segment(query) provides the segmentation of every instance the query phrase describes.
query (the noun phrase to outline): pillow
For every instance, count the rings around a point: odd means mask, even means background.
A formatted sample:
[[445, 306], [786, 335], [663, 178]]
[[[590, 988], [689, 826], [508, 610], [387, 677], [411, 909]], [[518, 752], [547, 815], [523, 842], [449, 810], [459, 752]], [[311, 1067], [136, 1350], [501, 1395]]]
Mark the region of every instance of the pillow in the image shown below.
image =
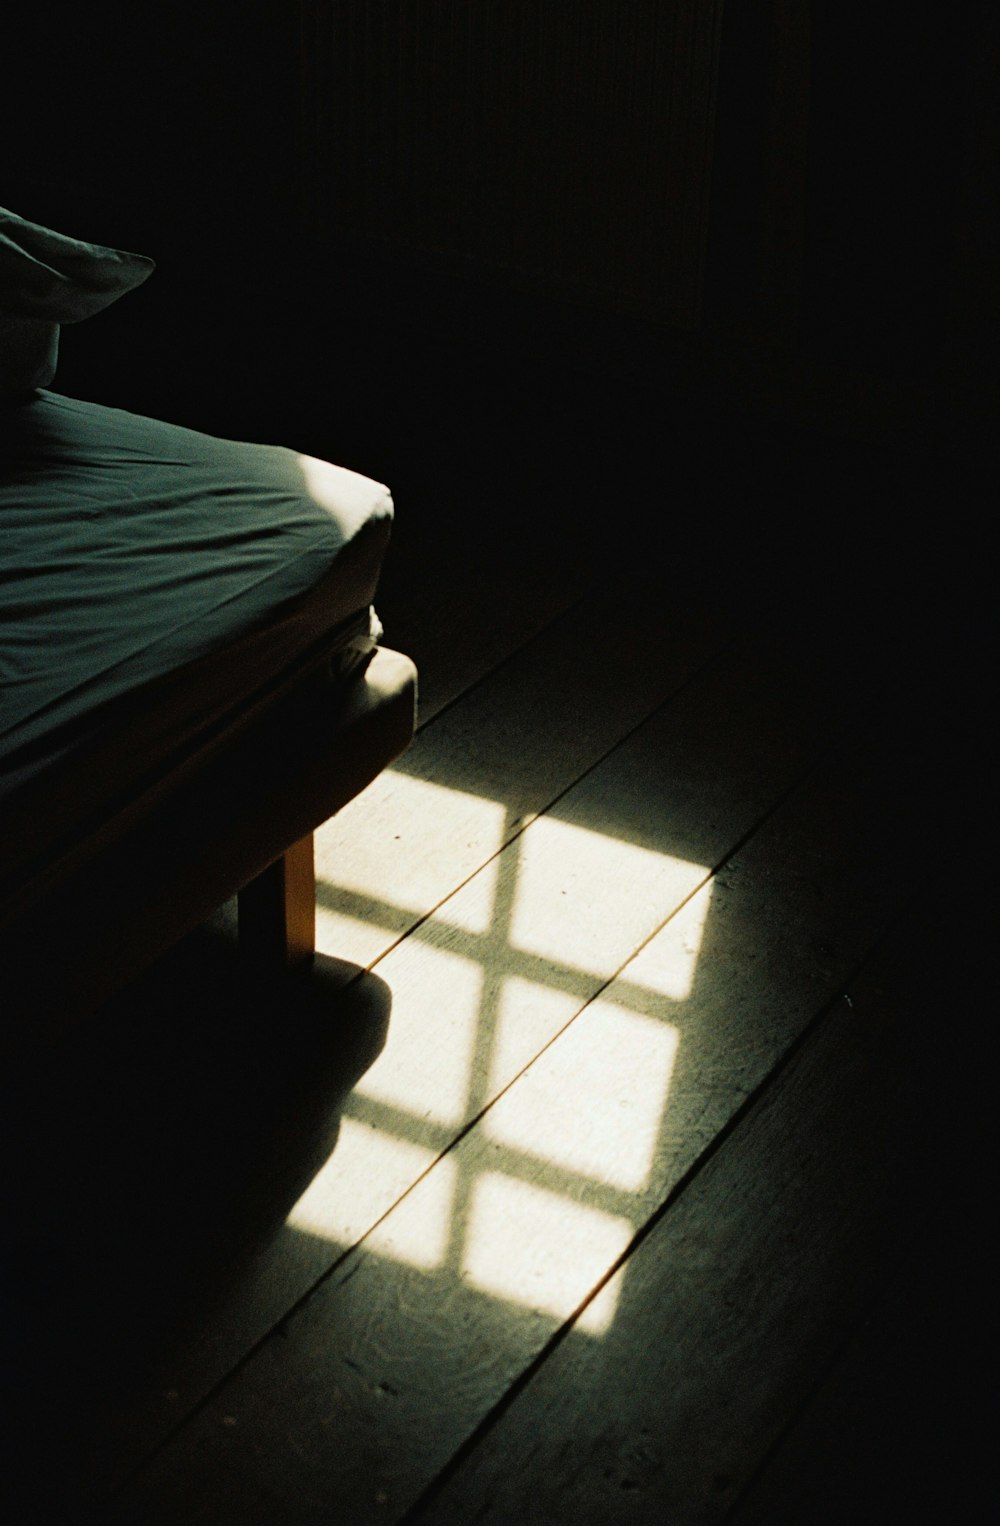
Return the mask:
[[48, 385], [55, 373], [60, 325], [89, 318], [147, 279], [155, 265], [148, 257], [76, 240], [24, 219], [0, 207], [0, 394], [12, 395]]

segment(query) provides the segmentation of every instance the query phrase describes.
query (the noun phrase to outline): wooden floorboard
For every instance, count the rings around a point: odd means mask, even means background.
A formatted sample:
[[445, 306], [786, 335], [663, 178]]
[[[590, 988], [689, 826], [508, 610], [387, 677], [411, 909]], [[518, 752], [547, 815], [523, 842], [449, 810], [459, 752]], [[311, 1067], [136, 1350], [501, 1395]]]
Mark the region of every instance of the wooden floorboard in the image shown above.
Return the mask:
[[[922, 955], [928, 940], [943, 931], [939, 920], [919, 917], [860, 971], [792, 1059], [598, 1297], [614, 1300], [615, 1318], [603, 1340], [588, 1340], [575, 1331], [560, 1345], [452, 1475], [409, 1519], [438, 1523], [521, 1519], [709, 1523], [726, 1520], [729, 1504], [903, 1261], [916, 1265], [935, 1238], [935, 1209], [950, 1178], [965, 1162], [961, 1141], [939, 1136], [941, 1058], [934, 1049], [948, 982], [929, 992]], [[815, 1510], [819, 1480], [799, 1476], [800, 1491], [757, 1483], [761, 1512], [735, 1513], [734, 1521], [885, 1520], [868, 1512], [857, 1456], [847, 1447], [838, 1460], [847, 1477], [839, 1493], [863, 1513]], [[947, 1446], [923, 1463], [940, 1499], [948, 1495]], [[912, 1479], [879, 1491], [883, 1506], [913, 1498]], [[878, 1478], [879, 1455], [865, 1459]], [[948, 1372], [933, 1363], [934, 1382]]]
[[[347, 1116], [352, 1121], [294, 1221], [328, 1239], [327, 1268], [368, 1232], [462, 1130], [611, 978], [701, 884], [827, 741], [834, 719], [824, 698], [808, 723], [798, 674], [779, 676], [768, 643], [714, 665], [564, 795], [553, 814], [534, 818], [498, 859], [491, 860], [438, 906], [433, 917], [379, 961], [377, 970], [393, 992], [392, 1042], [368, 1075]], [[321, 1260], [312, 1238], [286, 1233], [257, 1257], [248, 1283], [168, 1373], [161, 1387], [190, 1406], [310, 1289]], [[365, 909], [377, 929], [384, 905], [407, 908], [397, 884], [409, 870], [401, 853], [393, 882], [391, 854], [386, 862], [387, 899]], [[801, 725], [792, 736], [763, 724], [784, 684]], [[729, 762], [730, 741], [742, 731], [740, 771]], [[441, 852], [442, 864], [454, 874], [456, 853]], [[628, 819], [637, 798], [643, 804], [643, 819]], [[501, 1065], [496, 1028], [505, 1022]], [[405, 803], [397, 825], [411, 829]], [[177, 1401], [171, 1402], [160, 1420], [173, 1419]], [[448, 846], [445, 823], [437, 822], [438, 837]]]
[[[445, 461], [428, 471], [445, 505], [423, 541], [402, 519], [380, 606], [390, 640], [419, 659], [425, 692], [420, 734], [404, 758], [317, 835], [320, 964], [315, 980], [283, 995], [239, 984], [224, 916], [119, 1000], [10, 1118], [7, 1150], [22, 1166], [6, 1217], [16, 1278], [9, 1520], [159, 1526], [511, 1520], [805, 1521], [813, 1466], [842, 1471], [852, 1413], [893, 1365], [914, 1372], [905, 1313], [921, 1300], [905, 1256], [937, 1222], [926, 1197], [946, 1194], [963, 1157], [953, 1109], [924, 1128], [947, 1067], [934, 1060], [951, 970], [961, 1005], [963, 909], [982, 895], [971, 878], [984, 759], [964, 718], [980, 679], [966, 652], [882, 606], [875, 574], [864, 607], [806, 569], [762, 602], [706, 557], [675, 560], [658, 499], [635, 518], [636, 480], [606, 499], [636, 572], [608, 564], [606, 534], [573, 534], [572, 491], [556, 514], [558, 466], [456, 482]], [[866, 1341], [864, 1320], [886, 1310], [885, 1337]], [[960, 1027], [972, 1055], [979, 1036], [968, 1018]], [[842, 1490], [849, 1520], [861, 1497]]]
[[[289, 1172], [315, 1170], [337, 1135], [344, 1076], [352, 1077], [358, 1045], [303, 1028], [298, 1012], [253, 1014], [257, 993], [246, 993], [245, 1023], [231, 1006], [228, 950], [211, 947], [212, 957], [222, 954], [216, 966], [200, 967], [196, 953], [189, 971], [172, 981], [160, 970], [123, 1001], [116, 1017], [119, 1052], [112, 1037], [105, 1069], [83, 1040], [76, 1061], [67, 1059], [65, 1117], [46, 1139], [29, 1179], [46, 1201], [45, 1161], [53, 1174], [61, 1174], [60, 1145], [70, 1150], [74, 1124], [90, 1134], [88, 1097], [105, 1098], [109, 1087], [128, 1088], [147, 1100], [150, 1118], [171, 1105], [185, 1113], [184, 1141], [177, 1159], [175, 1115], [168, 1115], [178, 1183], [154, 1175], [145, 1185], [126, 1164], [123, 1172], [109, 1159], [117, 1125], [122, 1155], [130, 1151], [129, 1132], [137, 1123], [131, 1110], [108, 1124], [91, 1164], [87, 1154], [94, 1142], [82, 1143], [73, 1160], [78, 1197], [108, 1204], [107, 1213], [124, 1213], [125, 1183], [152, 1200], [165, 1189], [169, 1198], [164, 1219], [181, 1238], [192, 1231], [218, 1248], [217, 1234], [204, 1235], [208, 1186], [225, 1195], [226, 1179], [211, 1166], [192, 1193], [190, 1177], [199, 1138], [212, 1150], [227, 1119], [234, 1127], [233, 1149], [246, 1148], [251, 1169], [267, 1133], [285, 1164], [260, 1188], [264, 1222], [281, 1205], [267, 1256], [257, 1244], [248, 1289], [227, 1290], [223, 1311], [242, 1310], [241, 1318], [223, 1317], [210, 1299], [210, 1314], [175, 1349], [171, 1368], [96, 1423], [97, 1473], [115, 1469], [170, 1428], [191, 1404], [327, 1270], [338, 1252], [328, 1242], [280, 1228], [296, 1194], [284, 1200]], [[464, 646], [462, 686], [470, 691], [431, 727], [433, 746], [424, 745], [425, 772], [435, 773], [434, 755], [452, 762], [438, 771], [450, 778], [455, 762], [480, 744], [494, 753], [494, 779], [503, 779], [502, 756], [516, 785], [501, 802], [443, 785], [438, 792], [447, 807], [428, 823], [407, 796], [396, 800], [384, 822], [404, 834], [417, 827], [415, 851], [401, 852], [395, 831], [388, 832], [388, 847], [373, 824], [372, 792], [356, 804], [362, 818], [343, 837], [353, 855], [336, 854], [338, 874], [357, 877], [359, 861], [367, 866], [369, 881], [390, 894], [393, 910], [402, 907], [404, 931], [421, 918], [496, 851], [498, 840], [478, 841], [467, 827], [470, 801], [473, 828], [484, 805], [515, 832], [675, 689], [685, 682], [719, 650], [727, 620], [684, 609], [680, 595], [669, 607], [630, 605], [619, 590], [611, 590], [571, 619], [557, 622], [520, 658], [502, 664], [492, 677], [479, 666], [483, 654], [473, 644]], [[247, 1121], [226, 1073], [224, 1047], [227, 1040], [242, 1051], [234, 1075], [252, 1074], [273, 1046], [269, 1023], [288, 1023], [292, 1041], [277, 1071], [318, 1047], [330, 1086], [329, 1105], [317, 1115], [316, 1097], [305, 1099], [302, 1128], [279, 1143], [278, 1131], [265, 1127], [247, 1134]], [[84, 1233], [96, 1260], [81, 1282], [96, 1299], [111, 1330], [116, 1328], [114, 1301], [123, 1295], [132, 1320], [142, 1317], [154, 1331], [171, 1324], [170, 1303], [197, 1303], [197, 1297], [181, 1299], [153, 1273], [143, 1317], [141, 1283], [149, 1274], [150, 1246], [122, 1244], [123, 1227], [115, 1222], [95, 1237], [91, 1224]], [[75, 1254], [61, 1268], [60, 1226], [31, 1206], [27, 1220], [39, 1237], [30, 1265], [55, 1258], [52, 1299], [58, 1303]], [[170, 1053], [170, 1027], [182, 1029], [191, 1025], [175, 1047], [183, 1055], [184, 1044], [204, 1087], [213, 1079], [219, 1087], [217, 1127], [208, 1118], [212, 1101], [201, 1089], [192, 1110], [186, 1104], [177, 1053]], [[355, 1234], [362, 1233], [412, 1180], [408, 1162], [402, 1182], [380, 1179], [374, 1204], [369, 1193], [354, 1210]], [[335, 997], [339, 984], [358, 977], [358, 969], [325, 963], [319, 999]], [[145, 1210], [139, 1217], [140, 1231], [158, 1252], [165, 1248], [158, 1225], [153, 1233]], [[190, 1223], [173, 1198], [186, 1189], [195, 1201]], [[377, 956], [397, 941], [376, 920]], [[321, 927], [321, 939], [342, 953], [359, 953]], [[143, 1061], [166, 1078], [160, 1096], [143, 1071]], [[204, 1047], [194, 1025], [199, 1014], [215, 1042]], [[241, 1165], [236, 1167], [235, 1201], [249, 1188]], [[655, 666], [637, 659], [652, 645], [663, 657]], [[435, 870], [428, 895], [424, 855], [432, 851]], [[46, 1319], [44, 1277], [33, 1318]], [[539, 675], [554, 684], [552, 699], [538, 693]], [[498, 607], [502, 597], [483, 582], [479, 590]], [[55, 1307], [51, 1324], [73, 1341]], [[64, 1233], [69, 1237], [80, 1213], [67, 1213]], [[124, 1289], [131, 1257], [136, 1291]], [[233, 1215], [222, 1206], [219, 1221], [233, 1229]], [[577, 675], [577, 682], [557, 683], [567, 667]], [[333, 1018], [351, 1023], [349, 1004], [342, 1016], [334, 1003]], [[102, 1267], [109, 1287], [106, 1295], [96, 1284]], [[531, 723], [538, 752], [526, 752]], [[156, 1018], [167, 1053], [156, 1045]], [[86, 1298], [80, 1294], [81, 1320], [86, 1320]], [[383, 862], [391, 868], [392, 880], [380, 873]], [[337, 1158], [343, 1162], [348, 1152], [343, 1140]], [[145, 1134], [136, 1152], [150, 1148]], [[109, 1181], [94, 1180], [99, 1171], [105, 1171]], [[132, 1035], [138, 1031], [143, 1040], [136, 1048]], [[569, 660], [575, 654], [581, 659], [573, 670]], [[100, 1383], [91, 1397], [96, 1409]], [[371, 1175], [361, 1159], [361, 1176]], [[74, 1419], [64, 1410], [60, 1422]]]
[[[726, 1526], [767, 1526], [776, 1521], [802, 1521], [814, 1526], [838, 1526], [845, 1521], [870, 1526], [898, 1518], [923, 1526], [944, 1521], [975, 1521], [990, 1515], [996, 1491], [989, 1402], [983, 1402], [995, 1386], [994, 1350], [988, 1334], [994, 1322], [996, 1259], [990, 1230], [979, 1222], [982, 1193], [987, 1184], [977, 1164], [971, 1162], [972, 1193], [950, 1185], [902, 1253], [898, 1271], [869, 1310], [817, 1390], [789, 1424], [726, 1519]], [[959, 1176], [970, 1167], [968, 1160], [958, 1166]]]
[[[715, 717], [734, 714], [728, 702], [719, 705], [721, 674], [712, 672], [708, 696], [692, 694], [677, 716], [664, 713], [653, 721], [654, 741], [640, 732], [562, 799], [559, 817], [535, 819], [500, 858], [489, 863], [440, 905], [434, 917], [376, 966], [394, 992], [393, 1043], [366, 1083], [370, 1110], [377, 1099], [406, 1099], [414, 1128], [426, 1113], [431, 1121], [415, 1144], [441, 1150], [487, 1098], [463, 1098], [457, 1112], [447, 1093], [455, 1072], [469, 1063], [469, 1045], [477, 1026], [485, 1030], [506, 982], [512, 977], [551, 995], [517, 1050], [517, 1064], [523, 1066], [705, 877], [709, 868], [753, 821], [753, 800], [729, 807], [711, 763], [710, 745], [718, 746]], [[628, 803], [644, 750], [669, 756], [671, 736], [676, 760], [672, 778], [679, 794], [686, 774], [690, 818], [706, 817], [700, 861], [688, 862], [666, 853], [679, 816], [652, 813], [643, 846], [619, 843], [593, 830], [594, 801]], [[341, 1245], [349, 1244], [390, 1206], [401, 1185], [394, 1179], [360, 1192], [355, 1178], [365, 1179], [364, 1156], [351, 1168], [340, 1149], [327, 1175], [340, 1184], [326, 1209]], [[533, 905], [549, 946], [531, 948], [531, 938], [505, 926], [514, 894], [521, 898], [522, 917], [534, 922]], [[600, 895], [592, 893], [597, 873], [608, 881]], [[735, 688], [748, 682], [744, 663]], [[759, 691], [750, 687], [746, 702], [751, 705]], [[780, 762], [792, 769], [796, 759], [783, 757]]]
[[486, 677], [422, 732], [404, 758], [316, 834], [319, 947], [369, 966], [593, 765], [715, 656], [727, 637], [728, 618], [711, 609], [693, 615], [671, 605], [635, 603], [634, 585], [624, 583], [558, 621], [516, 656]]
[[[376, 1520], [410, 1506], [609, 1270], [624, 1246], [817, 1010], [834, 994], [908, 886], [912, 869], [899, 849], [899, 773], [882, 756], [859, 806], [859, 775], [872, 751], [868, 737], [859, 749], [818, 775], [811, 791], [793, 798], [727, 867], [719, 887], [721, 930], [707, 919], [705, 971], [682, 1005], [663, 996], [700, 919], [696, 903], [633, 961], [617, 982], [575, 1019], [451, 1154], [439, 1161], [378, 1227], [359, 1257], [350, 1258], [158, 1458], [121, 1507], [127, 1520], [318, 1520], [334, 1500], [343, 1520]], [[663, 1010], [682, 1012], [665, 1133], [653, 1104], [674, 1044]], [[336, 1194], [312, 1188], [302, 1228], [338, 1227]], [[363, 1081], [360, 1118], [406, 1139], [404, 1110], [380, 1103], [365, 1120]], [[448, 1133], [425, 1128], [414, 1159], [417, 1172], [429, 1165]], [[522, 1064], [547, 1036], [536, 1026], [526, 1049], [509, 1046], [513, 1064]], [[614, 1066], [616, 1025], [636, 1057], [622, 1068]], [[490, 1233], [465, 1247], [478, 1213], [485, 1213]], [[631, 1103], [639, 1115], [619, 1139], [614, 1125]], [[405, 1038], [390, 1064], [409, 1081]], [[651, 1153], [649, 1177], [637, 1187], [636, 1164]], [[476, 1182], [489, 1184], [486, 1199], [469, 1201]], [[557, 1024], [574, 1015], [549, 999]], [[376, 1126], [369, 1135], [369, 1169], [378, 1150]], [[416, 1123], [419, 1119], [419, 1084], [409, 1097]], [[440, 1054], [430, 1076], [448, 1072]]]
[[[422, 726], [472, 684], [545, 630], [548, 625], [609, 579], [586, 537], [576, 540], [564, 533], [557, 535], [543, 518], [540, 534], [533, 537], [532, 556], [513, 560], [508, 542], [513, 530], [500, 521], [468, 535], [461, 528], [426, 544], [392, 548], [386, 574], [381, 581], [376, 607], [385, 628], [387, 644], [407, 653], [416, 664], [421, 678], [418, 724]], [[498, 586], [498, 572], [509, 584], [505, 599]]]

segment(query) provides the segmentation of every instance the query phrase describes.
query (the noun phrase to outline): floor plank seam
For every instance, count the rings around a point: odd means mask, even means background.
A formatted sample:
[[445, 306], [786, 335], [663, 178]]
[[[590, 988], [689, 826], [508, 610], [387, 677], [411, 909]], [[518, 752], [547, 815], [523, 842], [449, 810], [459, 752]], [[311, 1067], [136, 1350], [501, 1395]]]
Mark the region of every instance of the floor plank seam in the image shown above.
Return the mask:
[[596, 577], [570, 605], [545, 622], [541, 627], [437, 708], [425, 721], [419, 717], [419, 704], [415, 734], [419, 734], [514, 661], [561, 624], [577, 613], [582, 606], [586, 604], [600, 584], [600, 580]]
[[[633, 725], [616, 741], [537, 810], [524, 818], [499, 847], [456, 884], [429, 909], [418, 917], [388, 945], [365, 968], [365, 972], [372, 972], [405, 940], [437, 915], [445, 905], [491, 863], [498, 859], [538, 820], [545, 818], [560, 801], [603, 764], [637, 732], [677, 698], [687, 687], [721, 660], [731, 643], [716, 651], [710, 658], [681, 682], [675, 690]], [[837, 738], [815, 758], [807, 770], [789, 789], [795, 789], [823, 759], [830, 747], [836, 745]], [[766, 814], [740, 841], [739, 846], [767, 819]], [[438, 711], [427, 724], [432, 724], [444, 711]], [[716, 867], [723, 867], [725, 859]], [[778, 805], [785, 800], [783, 795]]]
[[774, 1458], [778, 1456], [786, 1440], [800, 1424], [828, 1382], [843, 1366], [859, 1333], [868, 1321], [887, 1305], [899, 1280], [900, 1272], [911, 1250], [923, 1238], [926, 1223], [940, 1213], [936, 1205], [929, 1209], [902, 1246], [892, 1266], [884, 1275], [869, 1302], [845, 1331], [836, 1347], [825, 1360], [820, 1362], [809, 1389], [801, 1398], [796, 1409], [790, 1413], [748, 1474], [739, 1492], [719, 1521], [718, 1526], [727, 1526], [738, 1514], [759, 1479], [764, 1475]]
[[[864, 722], [856, 718], [855, 723], [835, 735], [719, 860], [699, 883], [601, 983], [583, 1008], [565, 1023], [499, 1092], [457, 1131], [454, 1137], [398, 1199], [397, 1204], [414, 1192], [419, 1183], [477, 1127], [492, 1108], [618, 978], [638, 955], [709, 881], [715, 878], [785, 804], [820, 770], [830, 755], [847, 745], [856, 731], [865, 729]], [[732, 1132], [767, 1087], [779, 1075], [827, 1011], [842, 997], [840, 993], [828, 1000], [791, 1045], [777, 1065], [747, 1097], [713, 1141], [684, 1174], [662, 1206], [658, 1208], [572, 1316], [522, 1375], [526, 1383], [573, 1327], [585, 1308], [632, 1253]], [[397, 1206], [395, 1202], [371, 1225], [362, 1238], [344, 1250], [201, 1398], [124, 1476], [115, 1489], [124, 1488], [142, 1473], [148, 1463], [168, 1448], [176, 1438], [254, 1358], [258, 1352], [294, 1318], [349, 1259], [357, 1255], [369, 1237]], [[426, 922], [484, 866], [498, 857], [538, 819], [546, 814], [579, 780], [572, 782], [531, 819], [524, 823], [497, 852], [416, 922], [368, 967], [375, 969], [389, 953]], [[651, 717], [644, 718], [579, 777], [584, 779]], [[852, 981], [871, 955], [870, 949], [849, 974]], [[719, 652], [703, 666], [708, 668], [722, 656]], [[652, 711], [652, 715], [672, 701], [673, 695]], [[695, 679], [693, 674], [682, 687]]]
[[[598, 576], [570, 605], [548, 621], [541, 628], [440, 706], [423, 722], [418, 715], [415, 735], [419, 735], [467, 697], [474, 693], [545, 637], [576, 614], [602, 586], [602, 581]], [[631, 730], [636, 729], [650, 719], [686, 689], [689, 684], [721, 658], [738, 640], [738, 636], [730, 636], [720, 644], [707, 660], [697, 667], [668, 695], [657, 703]], [[632, 734], [629, 730], [614, 746], [618, 745]], [[586, 772], [579, 777], [586, 777]]]
[[920, 898], [917, 892], [906, 899], [840, 984], [841, 989], [827, 999], [789, 1045], [781, 1057], [747, 1096], [678, 1180], [568, 1320], [564, 1322], [517, 1377], [494, 1407], [475, 1427], [438, 1474], [397, 1520], [397, 1526], [416, 1526], [423, 1514], [434, 1502], [562, 1344], [572, 1334], [582, 1314], [660, 1224], [671, 1210], [809, 1044], [870, 963], [877, 959], [880, 952]]

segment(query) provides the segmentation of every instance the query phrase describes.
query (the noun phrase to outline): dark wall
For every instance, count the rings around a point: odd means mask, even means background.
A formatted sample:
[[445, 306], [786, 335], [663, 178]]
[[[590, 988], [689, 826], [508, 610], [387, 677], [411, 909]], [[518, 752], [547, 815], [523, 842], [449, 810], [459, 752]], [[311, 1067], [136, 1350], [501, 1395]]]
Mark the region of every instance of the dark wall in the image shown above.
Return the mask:
[[966, 95], [972, 40], [971, 11], [958, 6], [915, 6], [896, 0], [875, 6], [850, 0], [815, 0], [812, 28], [808, 199], [803, 321], [806, 340], [813, 352], [863, 364], [877, 370], [932, 376], [941, 364], [955, 246], [957, 209], [967, 124]]
[[159, 267], [146, 286], [91, 321], [63, 332], [58, 384], [66, 390], [208, 424], [225, 422], [211, 407], [229, 379], [244, 376], [266, 330], [265, 309], [274, 307], [286, 231], [294, 220], [295, 78], [298, 61], [295, 7], [272, 0], [208, 0], [203, 4], [150, 2], [142, 5], [69, 7], [55, 28], [45, 7], [25, 5], [11, 81], [2, 102], [6, 170], [0, 177], [0, 202], [75, 236], [151, 254]]
[[60, 194], [92, 204], [103, 222], [110, 217], [160, 242], [167, 251], [190, 251], [202, 236], [214, 237], [234, 217], [244, 221], [252, 204], [280, 193], [294, 149], [294, 80], [297, 63], [296, 7], [271, 0], [208, 0], [203, 4], [151, 0], [142, 6], [81, 6], [68, 9], [55, 29], [44, 7], [27, 8], [16, 51], [19, 67], [6, 94], [7, 165], [11, 170], [58, 186]]
[[[452, 300], [454, 274], [413, 267], [403, 251], [361, 271], [348, 251], [315, 246], [298, 179], [301, 44], [299, 7], [288, 0], [154, 0], [130, 7], [77, 6], [54, 29], [42, 6], [26, 7], [13, 80], [4, 103], [8, 175], [2, 199], [33, 217], [59, 216], [67, 231], [152, 252], [161, 268], [144, 292], [101, 319], [102, 334], [72, 336], [61, 381], [80, 381], [101, 350], [113, 352], [112, 372], [128, 350], [133, 401], [152, 403], [188, 378], [199, 348], [204, 381], [198, 407], [208, 407], [212, 369], [257, 390], [288, 385], [304, 322], [315, 322], [321, 347], [344, 325], [408, 324], [414, 344], [492, 342], [526, 348], [563, 343], [618, 345], [663, 346], [681, 377], [695, 370], [703, 386], [751, 362], [775, 378], [828, 373], [935, 387], [995, 320], [988, 283], [990, 174], [989, 59], [996, 29], [988, 6], [865, 4], [860, 0], [726, 0], [722, 30], [704, 298], [699, 330], [685, 339], [647, 325], [618, 328], [598, 303], [525, 304], [471, 268], [460, 276], [461, 301]], [[970, 299], [970, 267], [981, 281]], [[988, 353], [974, 361], [985, 376]]]

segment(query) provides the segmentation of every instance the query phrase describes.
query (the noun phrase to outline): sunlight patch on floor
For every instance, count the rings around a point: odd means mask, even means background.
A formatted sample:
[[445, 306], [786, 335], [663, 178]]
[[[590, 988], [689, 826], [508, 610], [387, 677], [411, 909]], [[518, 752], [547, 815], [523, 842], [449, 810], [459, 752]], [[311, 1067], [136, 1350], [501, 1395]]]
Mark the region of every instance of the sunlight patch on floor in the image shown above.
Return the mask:
[[538, 1056], [540, 1050], [574, 1018], [581, 1006], [579, 997], [555, 987], [517, 976], [508, 976], [503, 982], [496, 1008], [495, 1024], [490, 1039], [489, 1054], [490, 1060], [487, 1089], [494, 1096]]
[[[713, 890], [706, 867], [552, 817], [540, 817], [394, 947], [380, 969], [395, 994], [386, 1049], [356, 1086], [336, 1151], [294, 1209], [288, 1224], [347, 1246], [364, 1236], [366, 1248], [421, 1272], [459, 1277], [469, 1289], [561, 1321], [572, 1316], [627, 1247], [647, 1210], [643, 1199], [654, 1169], [680, 1037], [680, 1005], [691, 995]], [[398, 773], [385, 787], [395, 796], [384, 829], [398, 841], [417, 813], [480, 839], [486, 855], [502, 846], [506, 818], [503, 806]], [[405, 914], [377, 871], [384, 843], [373, 856], [371, 876], [357, 870], [340, 884], [327, 876], [330, 891], [373, 901], [373, 924], [400, 925]], [[578, 1329], [599, 1335], [614, 1319], [621, 1278], [615, 1276], [578, 1317]], [[475, 1131], [449, 1148], [482, 1107], [486, 1108]], [[620, 969], [638, 935], [650, 942]], [[332, 933], [339, 913], [321, 913], [320, 924]], [[420, 904], [407, 872], [407, 897]]]
[[366, 968], [372, 965], [386, 952], [386, 928], [376, 920], [353, 916], [317, 902], [316, 913], [316, 945], [318, 952], [334, 957], [342, 957], [347, 950], [351, 961]]
[[670, 1024], [626, 1010], [610, 1002], [591, 1003], [566, 1032], [487, 1113], [482, 1126], [488, 1139], [595, 1183], [635, 1192], [646, 1184], [654, 1156], [679, 1038], [678, 1030]]
[[430, 1271], [442, 1265], [446, 1259], [453, 1231], [453, 1209], [458, 1180], [458, 1166], [453, 1156], [444, 1156], [433, 1168], [381, 1223], [377, 1224], [366, 1241], [366, 1248], [421, 1270]]
[[408, 1116], [456, 1127], [466, 1120], [485, 973], [482, 965], [468, 958], [412, 939], [401, 945], [394, 962], [393, 980], [407, 991], [406, 1012], [394, 1026], [390, 1017], [390, 1037], [381, 1055], [357, 1083], [356, 1094], [395, 1107]]
[[[321, 829], [319, 876], [330, 886], [379, 903], [387, 896], [386, 863], [407, 853], [408, 842], [420, 849], [407, 856], [407, 902], [414, 907], [434, 906], [440, 898], [441, 858], [453, 859], [456, 839], [460, 836], [463, 848], [474, 849], [476, 864], [483, 864], [502, 847], [507, 819], [504, 804], [390, 769], [383, 773], [359, 799], [367, 807], [377, 800], [378, 809], [365, 831], [373, 835], [369, 853], [328, 854]], [[482, 926], [471, 926], [469, 931], [482, 931], [489, 922], [493, 898], [486, 897]], [[349, 807], [330, 823], [335, 838], [337, 821], [348, 820]]]
[[[349, 1116], [343, 1119], [337, 1146], [297, 1202], [286, 1221], [289, 1226], [348, 1248], [370, 1230], [374, 1222], [389, 1210], [436, 1161], [437, 1150], [398, 1137]], [[427, 1265], [425, 1254], [419, 1264]]]
[[655, 923], [657, 906], [686, 899], [706, 877], [702, 866], [618, 840], [595, 831], [548, 817], [538, 819], [523, 836], [510, 930], [511, 947], [584, 971], [610, 975], [621, 961], [621, 899], [648, 908]]
[[[521, 1306], [564, 1320], [575, 1311], [599, 1278], [628, 1246], [635, 1229], [626, 1217], [610, 1215], [534, 1185], [489, 1171], [476, 1178], [462, 1256], [462, 1276], [475, 1288]], [[612, 1321], [614, 1310], [605, 1304], [595, 1313], [592, 1303], [581, 1317], [580, 1327], [593, 1334], [601, 1333]]]
[[664, 929], [641, 950], [630, 963], [628, 977], [649, 991], [678, 1002], [686, 1000], [691, 994], [713, 895], [713, 882], [710, 880], [701, 886], [686, 904], [679, 909]]

